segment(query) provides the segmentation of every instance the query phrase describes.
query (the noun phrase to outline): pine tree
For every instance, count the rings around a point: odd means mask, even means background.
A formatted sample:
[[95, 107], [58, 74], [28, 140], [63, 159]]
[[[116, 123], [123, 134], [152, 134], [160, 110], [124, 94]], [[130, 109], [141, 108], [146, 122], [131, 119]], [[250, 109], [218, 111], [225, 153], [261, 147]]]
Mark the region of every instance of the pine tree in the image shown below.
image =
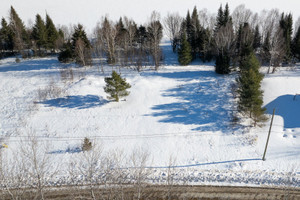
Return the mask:
[[229, 69], [230, 63], [230, 59], [229, 54], [225, 49], [223, 52], [218, 54], [216, 58], [215, 69], [216, 73], [221, 74], [229, 74], [230, 72], [230, 67]]
[[1, 49], [4, 50], [13, 50], [13, 34], [11, 29], [5, 19], [6, 18], [2, 18], [1, 23], [0, 35]]
[[294, 57], [298, 59], [299, 61], [300, 59], [300, 27], [299, 27], [293, 40], [292, 45], [292, 50]]
[[190, 12], [188, 11], [185, 21], [185, 30], [187, 38], [187, 40], [191, 46], [192, 43], [193, 37], [193, 29], [191, 19]]
[[188, 65], [192, 60], [192, 58], [191, 47], [186, 38], [186, 34], [184, 33], [183, 32], [181, 40], [180, 49], [178, 51], [178, 60], [181, 65]]
[[[9, 24], [13, 34], [14, 49], [18, 50], [20, 52], [26, 48], [26, 44], [27, 46], [29, 43], [29, 38], [23, 22], [18, 15], [14, 8], [11, 5], [10, 14], [10, 24]], [[25, 56], [24, 54], [23, 56]]]
[[217, 22], [215, 26], [215, 32], [217, 32], [223, 25], [224, 27], [224, 15], [222, 5], [219, 6], [221, 7], [219, 7], [217, 16], [216, 21]]
[[75, 31], [73, 35], [72, 36], [72, 48], [74, 53], [73, 54], [75, 57], [77, 63], [82, 66], [91, 65], [92, 61], [91, 56], [91, 44], [88, 39], [85, 31], [84, 30], [82, 25], [80, 24], [79, 23], [77, 27], [75, 27]]
[[263, 62], [264, 63], [270, 64], [271, 58], [270, 50], [271, 46], [270, 41], [270, 32], [268, 32], [266, 37], [262, 45], [262, 52], [261, 54]]
[[43, 20], [39, 14], [37, 14], [36, 17], [35, 24], [33, 28], [32, 34], [32, 38], [35, 40], [36, 44], [40, 51], [41, 47], [45, 47], [47, 42], [47, 36], [45, 24]]
[[260, 26], [256, 25], [254, 35], [253, 44], [253, 48], [256, 52], [257, 50], [257, 49], [261, 47], [261, 37], [259, 29], [259, 27]]
[[129, 91], [128, 93], [127, 89], [131, 88], [130, 84], [126, 82], [126, 79], [121, 77], [117, 72], [113, 71], [111, 77], [107, 77], [105, 78], [106, 86], [104, 87], [104, 91], [109, 94], [108, 98], [117, 102], [119, 102], [119, 98], [124, 97], [129, 95]]
[[234, 41], [232, 36], [234, 35], [233, 30], [232, 19], [229, 12], [229, 8], [228, 4], [226, 4], [224, 12], [221, 5], [218, 11], [217, 20], [217, 24], [216, 22], [214, 33], [215, 49], [217, 53], [216, 58], [215, 69], [216, 73], [222, 74], [226, 74], [230, 73], [230, 66], [233, 53], [232, 50], [234, 50]]
[[[247, 47], [247, 50], [250, 46], [252, 52], [252, 49], [254, 41], [254, 36], [250, 27], [248, 23], [244, 23], [244, 25], [240, 25], [237, 36], [236, 43], [236, 56], [235, 60], [238, 62], [240, 62], [239, 59], [245, 55], [245, 47]], [[247, 56], [250, 52], [246, 52]]]
[[59, 53], [58, 60], [63, 63], [68, 63], [73, 61], [74, 57], [74, 52], [72, 48], [72, 45], [70, 41], [69, 41], [63, 45], [63, 50]]
[[293, 28], [293, 23], [292, 14], [284, 15], [286, 14], [282, 13], [280, 21], [280, 26], [283, 31], [283, 33], [285, 41], [285, 58], [284, 58], [286, 62], [290, 62], [292, 54], [291, 51], [292, 36]]
[[261, 83], [263, 76], [259, 71], [260, 64], [253, 51], [249, 45], [243, 49], [247, 49], [248, 55], [244, 55], [240, 62], [240, 75], [237, 81], [239, 87], [238, 91], [239, 97], [238, 105], [239, 111], [243, 113], [248, 114], [250, 118], [254, 121], [254, 126], [259, 122], [264, 120], [264, 114], [265, 108], [262, 108], [263, 102], [263, 93], [261, 89]]
[[232, 16], [231, 18], [230, 13], [228, 3], [226, 3], [224, 13], [223, 19], [223, 23], [222, 23], [224, 27], [227, 23], [232, 23]]
[[200, 49], [202, 42], [201, 33], [202, 29], [200, 23], [198, 13], [196, 6], [195, 6], [192, 13], [191, 20], [191, 25], [190, 29], [191, 39], [190, 37], [191, 43], [190, 42], [192, 53], [193, 59], [196, 59], [198, 54], [200, 53]]
[[46, 14], [46, 24], [47, 40], [47, 45], [48, 49], [51, 49], [52, 50], [56, 48], [56, 44], [55, 44], [57, 40], [59, 37], [59, 35], [57, 29], [56, 29], [54, 24], [52, 20], [48, 14]]

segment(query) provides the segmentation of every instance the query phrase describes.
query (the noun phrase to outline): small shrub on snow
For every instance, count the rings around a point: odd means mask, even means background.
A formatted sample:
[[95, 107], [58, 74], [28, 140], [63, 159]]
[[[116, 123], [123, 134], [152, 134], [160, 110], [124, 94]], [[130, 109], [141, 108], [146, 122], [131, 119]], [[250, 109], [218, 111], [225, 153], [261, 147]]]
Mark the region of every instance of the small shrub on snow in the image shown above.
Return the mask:
[[82, 151], [90, 151], [92, 148], [92, 142], [88, 139], [90, 138], [85, 137], [82, 145]]

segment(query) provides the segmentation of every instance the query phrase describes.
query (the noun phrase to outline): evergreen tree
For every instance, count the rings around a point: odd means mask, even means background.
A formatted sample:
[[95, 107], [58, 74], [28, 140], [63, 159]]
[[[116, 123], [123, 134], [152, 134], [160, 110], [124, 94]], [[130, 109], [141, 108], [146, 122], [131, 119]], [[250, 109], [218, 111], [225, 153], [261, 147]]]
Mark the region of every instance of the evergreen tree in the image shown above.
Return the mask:
[[230, 67], [229, 69], [230, 63], [230, 58], [229, 54], [225, 49], [221, 54], [221, 52], [217, 55], [216, 59], [215, 68], [216, 73], [221, 74], [229, 74], [230, 72]]
[[217, 18], [216, 19], [215, 32], [217, 32], [223, 25], [224, 27], [224, 15], [222, 6], [221, 4], [218, 10]]
[[181, 65], [188, 65], [192, 60], [192, 58], [191, 47], [186, 38], [186, 34], [184, 32], [182, 35], [180, 49], [178, 51], [178, 60]]
[[5, 19], [3, 18], [2, 17], [1, 23], [0, 36], [1, 50], [13, 50], [13, 35], [12, 31], [9, 26]]
[[70, 62], [74, 60], [76, 61], [76, 63], [82, 66], [91, 65], [92, 61], [91, 54], [91, 44], [88, 39], [86, 34], [81, 24], [78, 24], [75, 28], [74, 33], [71, 40], [66, 43], [58, 58], [60, 62]]
[[113, 71], [111, 77], [107, 77], [105, 78], [106, 86], [104, 87], [104, 91], [110, 95], [108, 98], [112, 100], [119, 102], [119, 98], [124, 97], [129, 95], [129, 91], [128, 93], [127, 89], [131, 88], [130, 84], [126, 82], [126, 79], [121, 77], [117, 72]]
[[69, 41], [63, 45], [63, 50], [59, 53], [58, 60], [63, 63], [68, 63], [73, 61], [74, 57], [74, 53], [72, 47], [72, 45], [70, 41]]
[[257, 49], [261, 47], [261, 37], [259, 29], [259, 27], [260, 26], [256, 25], [254, 35], [253, 44], [253, 48], [256, 52], [257, 50]]
[[58, 40], [59, 36], [59, 34], [52, 20], [48, 14], [46, 14], [46, 27], [47, 41], [47, 45], [48, 49], [52, 49], [52, 50], [56, 48], [56, 41]]
[[223, 21], [222, 25], [224, 26], [228, 23], [232, 23], [232, 16], [231, 18], [230, 13], [228, 3], [226, 3], [223, 17]]
[[214, 32], [215, 50], [217, 53], [216, 58], [215, 69], [216, 73], [222, 74], [226, 74], [230, 73], [230, 66], [232, 57], [234, 54], [234, 40], [232, 36], [234, 35], [233, 28], [232, 19], [229, 12], [229, 8], [228, 4], [226, 4], [224, 12], [221, 5], [218, 11], [217, 20], [217, 21]]
[[262, 108], [263, 102], [263, 93], [261, 89], [261, 83], [263, 76], [259, 71], [260, 64], [255, 55], [251, 47], [248, 46], [243, 49], [247, 49], [248, 55], [244, 55], [240, 62], [240, 75], [237, 81], [239, 87], [238, 91], [239, 97], [238, 105], [239, 111], [243, 113], [248, 114], [250, 118], [254, 121], [254, 125], [263, 120], [264, 120], [264, 114], [265, 108]]
[[266, 37], [262, 45], [262, 50], [261, 54], [263, 62], [264, 63], [270, 64], [271, 58], [270, 50], [271, 46], [270, 41], [270, 32], [268, 32]]
[[[239, 61], [239, 59], [245, 55], [245, 46], [247, 49], [251, 47], [251, 51], [253, 46], [254, 40], [254, 36], [250, 27], [248, 23], [244, 23], [244, 25], [240, 25], [237, 36], [236, 43], [236, 57], [235, 59], [238, 63]], [[246, 52], [246, 54], [249, 54], [249, 52]]]
[[76, 45], [76, 41], [80, 38], [84, 43], [87, 48], [90, 48], [91, 46], [91, 44], [87, 37], [86, 33], [82, 25], [80, 24], [78, 24], [76, 28], [75, 26], [74, 34], [72, 36], [72, 45], [74, 49]]
[[77, 25], [79, 26], [75, 27], [74, 35], [73, 33], [72, 38], [72, 44], [73, 54], [75, 57], [77, 64], [82, 65], [82, 66], [91, 65], [92, 61], [91, 56], [91, 44], [87, 37], [86, 33], [84, 30], [82, 25], [80, 24]]
[[299, 60], [300, 60], [300, 27], [299, 27], [293, 40], [292, 44], [292, 48], [293, 56]]
[[211, 54], [210, 49], [212, 49], [212, 44], [210, 43], [210, 39], [211, 35], [210, 30], [208, 28], [204, 29], [202, 27], [202, 31], [201, 29], [198, 40], [198, 44], [200, 47], [200, 57], [203, 62], [210, 61], [212, 58], [212, 52]]
[[35, 24], [32, 31], [32, 37], [35, 41], [38, 48], [41, 49], [41, 47], [45, 47], [47, 42], [47, 37], [45, 24], [43, 20], [39, 14], [37, 14], [36, 17]]
[[292, 54], [291, 51], [291, 45], [292, 41], [291, 41], [293, 29], [292, 30], [293, 25], [293, 21], [292, 16], [291, 14], [286, 15], [283, 13], [282, 13], [280, 21], [280, 27], [283, 31], [283, 33], [285, 41], [285, 58], [284, 58], [286, 62], [290, 62]]
[[185, 31], [187, 36], [187, 40], [191, 46], [193, 39], [193, 29], [191, 19], [190, 12], [188, 11], [185, 22]]
[[14, 48], [19, 51], [23, 50], [27, 47], [25, 46], [29, 44], [29, 38], [23, 22], [18, 15], [14, 8], [11, 5], [10, 14], [10, 24], [9, 24], [12, 31], [13, 35]]
[[190, 30], [190, 42], [192, 53], [193, 59], [196, 59], [197, 56], [200, 52], [200, 50], [202, 43], [201, 33], [202, 29], [200, 25], [200, 23], [198, 13], [196, 6], [195, 6], [192, 13], [191, 20], [191, 26], [189, 32]]

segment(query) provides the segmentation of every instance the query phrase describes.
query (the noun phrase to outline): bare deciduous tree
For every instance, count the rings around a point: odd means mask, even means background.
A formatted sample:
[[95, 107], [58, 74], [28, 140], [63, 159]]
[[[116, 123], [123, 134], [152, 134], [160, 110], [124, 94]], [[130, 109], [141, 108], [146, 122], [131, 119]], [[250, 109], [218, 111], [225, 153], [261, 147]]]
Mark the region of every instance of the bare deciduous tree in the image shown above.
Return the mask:
[[219, 54], [220, 51], [222, 55], [223, 51], [230, 52], [228, 53], [232, 52], [234, 44], [235, 44], [235, 37], [234, 33], [232, 29], [232, 25], [229, 23], [228, 22], [226, 26], [222, 26], [218, 31], [215, 36], [215, 40], [216, 50], [217, 50]]
[[180, 17], [179, 13], [168, 13], [166, 17], [164, 19], [164, 26], [167, 34], [171, 41], [171, 45], [172, 45], [173, 52], [177, 52], [176, 51], [180, 37], [180, 32], [181, 24], [183, 20], [182, 17]]
[[269, 74], [271, 66], [273, 67], [272, 72], [273, 74], [280, 65], [284, 58], [285, 54], [285, 42], [283, 34], [283, 30], [279, 27], [277, 27], [277, 31], [273, 34], [271, 38], [270, 48], [270, 54], [271, 58], [270, 59], [270, 63], [268, 71]]
[[278, 9], [273, 9], [269, 11], [263, 10], [260, 14], [259, 19], [260, 29], [262, 33], [262, 39], [264, 43], [265, 38], [266, 38], [268, 33], [272, 35], [277, 31], [277, 26], [278, 28], [280, 16], [279, 11]]
[[151, 173], [151, 169], [146, 168], [147, 165], [149, 161], [149, 157], [150, 155], [148, 151], [142, 148], [137, 148], [136, 150], [135, 148], [130, 156], [130, 162], [133, 167], [132, 169], [132, 173], [131, 178], [134, 184], [134, 186], [136, 190], [136, 196], [135, 198], [139, 200], [143, 198], [143, 188], [145, 184], [146, 179]]
[[95, 187], [101, 183], [97, 177], [101, 171], [102, 154], [103, 150], [102, 151], [102, 146], [93, 142], [92, 143], [92, 149], [88, 151], [81, 152], [80, 154], [78, 164], [79, 162], [78, 168], [80, 173], [84, 178], [85, 183], [89, 186], [90, 193], [92, 199], [97, 199], [96, 196], [95, 191]]
[[244, 4], [240, 4], [242, 5], [237, 6], [233, 12], [232, 15], [232, 20], [235, 32], [236, 31], [239, 29], [240, 25], [243, 25], [245, 23], [249, 23], [250, 20], [252, 15], [252, 11], [250, 9], [246, 9], [245, 5]]
[[167, 177], [165, 178], [167, 178], [166, 182], [168, 195], [166, 196], [168, 196], [168, 200], [171, 200], [172, 198], [172, 191], [174, 184], [175, 169], [174, 167], [176, 163], [176, 159], [175, 157], [171, 155], [169, 158], [169, 160], [167, 172]]
[[29, 184], [28, 174], [26, 173], [25, 169], [26, 167], [22, 161], [20, 155], [16, 152], [12, 152], [8, 150], [0, 149], [1, 162], [0, 175], [1, 186], [3, 187], [3, 199], [6, 199], [8, 197], [13, 200], [23, 199], [26, 193], [26, 190]]
[[114, 24], [106, 17], [101, 21], [101, 31], [98, 32], [98, 34], [102, 34], [98, 36], [98, 40], [99, 39], [103, 40], [102, 43], [105, 44], [105, 52], [107, 55], [108, 62], [109, 64], [113, 64], [117, 61], [116, 54], [116, 44], [117, 30]]
[[31, 129], [26, 138], [26, 140], [21, 141], [20, 146], [20, 153], [22, 164], [23, 164], [25, 173], [28, 175], [28, 179], [32, 181], [31, 186], [37, 190], [35, 197], [35, 199], [44, 199], [45, 186], [47, 185], [47, 180], [53, 178], [57, 174], [58, 170], [58, 166], [55, 167], [50, 160], [49, 147], [49, 143], [43, 143], [37, 139], [35, 131]]
[[151, 15], [150, 21], [147, 28], [148, 32], [148, 35], [150, 43], [150, 51], [154, 62], [155, 68], [155, 70], [158, 70], [161, 57], [161, 53], [162, 53], [159, 45], [162, 38], [162, 33], [163, 29], [161, 24], [160, 21], [160, 15], [158, 12], [154, 11], [153, 11]]
[[76, 42], [75, 47], [75, 51], [77, 63], [79, 63], [83, 66], [86, 66], [85, 57], [85, 45], [81, 38], [79, 38]]

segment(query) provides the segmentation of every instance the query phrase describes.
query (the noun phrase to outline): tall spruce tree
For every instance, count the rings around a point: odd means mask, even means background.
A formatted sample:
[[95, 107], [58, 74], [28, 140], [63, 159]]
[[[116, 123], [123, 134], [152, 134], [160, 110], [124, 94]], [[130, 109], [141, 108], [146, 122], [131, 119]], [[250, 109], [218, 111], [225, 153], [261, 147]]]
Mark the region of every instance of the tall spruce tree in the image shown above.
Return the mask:
[[131, 87], [129, 83], [126, 82], [126, 79], [121, 77], [121, 75], [114, 71], [113, 70], [111, 77], [106, 77], [105, 79], [106, 85], [103, 90], [111, 96], [108, 96], [109, 99], [114, 100], [118, 102], [121, 97], [124, 97], [129, 95], [129, 92], [126, 90], [129, 89]]
[[222, 18], [224, 18], [224, 14], [223, 9], [221, 4], [218, 10], [217, 18], [216, 19], [215, 32], [219, 32], [218, 31], [221, 27], [225, 25], [224, 23], [224, 19]]
[[35, 23], [32, 32], [32, 37], [36, 43], [37, 46], [40, 51], [42, 47], [45, 48], [47, 43], [47, 35], [46, 30], [45, 23], [39, 14], [37, 14], [36, 17]]
[[48, 14], [46, 14], [46, 25], [47, 41], [47, 45], [48, 49], [54, 50], [56, 47], [56, 41], [58, 40], [59, 36], [59, 34], [52, 20]]
[[253, 46], [254, 51], [257, 51], [261, 46], [261, 35], [259, 30], [259, 26], [257, 25], [256, 25], [254, 33]]
[[293, 56], [299, 60], [300, 60], [300, 25], [299, 27], [294, 38], [292, 42], [292, 50]]
[[237, 81], [239, 87], [238, 89], [239, 99], [238, 104], [238, 108], [240, 112], [248, 115], [253, 121], [255, 126], [256, 126], [258, 122], [262, 121], [266, 118], [264, 116], [265, 108], [262, 108], [263, 102], [263, 93], [261, 89], [261, 83], [263, 76], [259, 71], [260, 64], [253, 51], [252, 46], [246, 45], [243, 48], [244, 55], [240, 61], [240, 73], [239, 77]]
[[215, 49], [217, 53], [216, 58], [215, 69], [216, 73], [221, 74], [226, 74], [230, 73], [230, 66], [232, 54], [232, 49], [234, 49], [233, 45], [233, 41], [234, 41], [232, 36], [234, 35], [233, 30], [232, 18], [231, 18], [228, 4], [226, 4], [224, 12], [221, 5], [218, 11], [217, 20], [217, 24], [216, 22], [214, 33]]
[[261, 54], [263, 63], [265, 63], [269, 65], [271, 61], [271, 56], [270, 52], [271, 46], [270, 32], [268, 32], [265, 39], [264, 40], [263, 44], [262, 45], [262, 49]]
[[283, 33], [285, 41], [285, 55], [284, 59], [286, 62], [290, 62], [291, 60], [292, 55], [291, 48], [292, 41], [293, 25], [293, 21], [292, 14], [290, 13], [286, 15], [283, 13], [282, 13], [280, 21], [280, 27], [283, 31]]
[[[25, 28], [25, 26], [23, 22], [20, 18], [15, 9], [11, 6], [10, 13], [10, 21], [9, 25], [12, 31], [13, 35], [14, 49], [20, 52], [26, 48], [26, 44], [27, 46], [29, 43], [29, 37]], [[25, 56], [24, 54], [23, 56]]]
[[1, 23], [0, 36], [0, 40], [1, 50], [8, 50], [12, 51], [13, 49], [13, 35], [12, 31], [7, 22], [4, 17], [3, 19], [2, 17]]
[[91, 65], [92, 61], [91, 56], [91, 44], [87, 37], [86, 33], [82, 25], [80, 24], [78, 24], [76, 28], [75, 26], [74, 34], [72, 36], [72, 48], [74, 53], [75, 59], [78, 64], [83, 66], [90, 65]]
[[180, 47], [178, 51], [178, 60], [181, 65], [188, 65], [192, 60], [192, 54], [191, 47], [187, 40], [186, 35], [187, 34], [183, 33], [181, 38]]
[[191, 25], [190, 32], [191, 36], [190, 40], [191, 44], [190, 42], [192, 53], [193, 59], [196, 59], [200, 52], [201, 43], [202, 43], [200, 35], [201, 35], [201, 31], [202, 31], [199, 19], [198, 12], [196, 6], [195, 6], [192, 13], [191, 20]]
[[193, 39], [193, 30], [191, 18], [190, 13], [188, 10], [187, 14], [184, 25], [185, 25], [185, 30], [187, 38], [187, 40], [191, 46]]
[[[244, 25], [240, 25], [237, 36], [236, 43], [236, 56], [235, 60], [239, 63], [240, 62], [239, 59], [244, 56], [245, 52], [245, 46], [248, 47], [250, 46], [253, 47], [254, 40], [254, 36], [252, 31], [251, 28], [248, 23], [244, 23]], [[248, 51], [247, 53], [249, 53]]]

